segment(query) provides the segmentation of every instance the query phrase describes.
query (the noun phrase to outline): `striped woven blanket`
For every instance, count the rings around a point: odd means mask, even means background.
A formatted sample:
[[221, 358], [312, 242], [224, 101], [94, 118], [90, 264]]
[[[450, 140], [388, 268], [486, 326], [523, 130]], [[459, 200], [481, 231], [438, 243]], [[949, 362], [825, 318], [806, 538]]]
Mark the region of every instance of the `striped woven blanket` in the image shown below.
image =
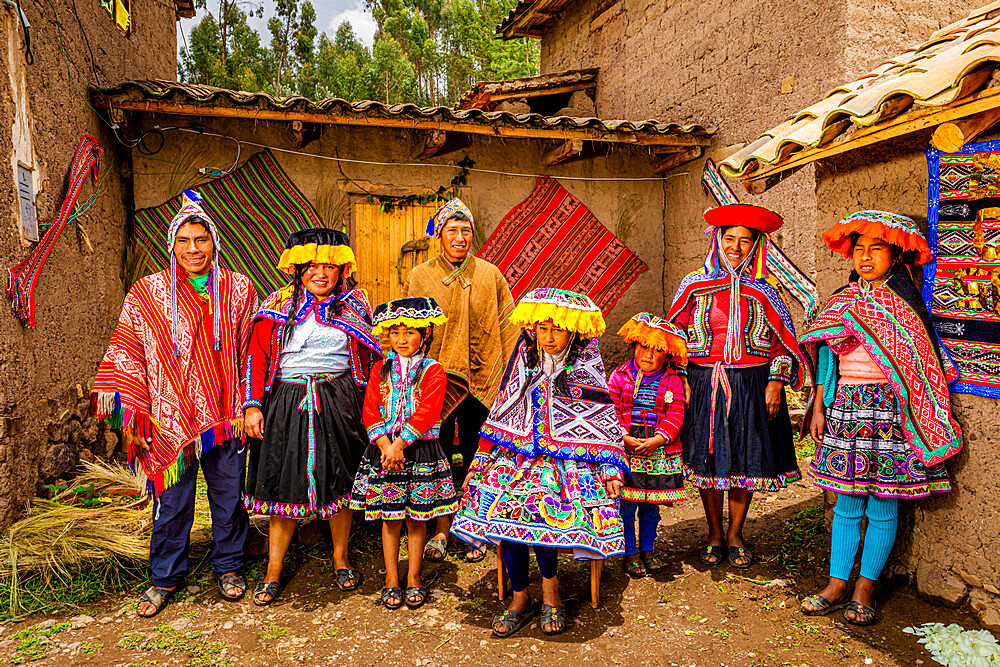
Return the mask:
[[[250, 157], [242, 166], [225, 176], [193, 189], [201, 195], [203, 205], [217, 222], [221, 247], [221, 260], [225, 267], [250, 277], [258, 294], [268, 294], [287, 284], [287, 277], [276, 269], [277, 260], [289, 234], [298, 229], [322, 226], [319, 216], [311, 204], [280, 166], [271, 151], [265, 150]], [[182, 204], [179, 195], [158, 206], [136, 211], [135, 243], [147, 250], [155, 267], [160, 269], [169, 268], [169, 255], [164, 241], [170, 221]]]

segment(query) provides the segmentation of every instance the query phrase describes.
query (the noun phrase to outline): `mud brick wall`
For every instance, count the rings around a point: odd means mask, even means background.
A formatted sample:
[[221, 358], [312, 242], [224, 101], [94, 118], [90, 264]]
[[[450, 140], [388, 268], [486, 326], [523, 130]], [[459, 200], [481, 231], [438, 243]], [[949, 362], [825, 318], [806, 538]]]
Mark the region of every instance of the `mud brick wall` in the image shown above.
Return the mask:
[[[123, 294], [120, 276], [126, 224], [126, 195], [121, 179], [122, 162], [111, 130], [100, 121], [84, 96], [89, 82], [109, 84], [136, 78], [176, 78], [175, 14], [171, 4], [153, 0], [134, 0], [132, 38], [123, 37], [98, 2], [21, 0], [30, 25], [34, 64], [25, 64], [20, 24], [10, 9], [0, 6], [0, 157], [0, 265], [10, 268], [26, 256], [31, 246], [22, 239], [14, 167], [19, 161], [33, 168], [38, 222], [49, 222], [63, 201], [69, 165], [82, 134], [92, 134], [105, 149], [99, 195], [80, 221], [93, 249], [88, 249], [72, 224], [60, 236], [38, 280], [36, 291], [36, 328], [25, 329], [7, 306], [0, 309], [0, 530], [20, 511], [41, 484], [59, 478], [80, 460], [112, 454], [117, 442], [86, 416], [86, 406], [78, 393], [86, 394], [120, 311]], [[94, 189], [88, 184], [82, 192], [81, 203]]]
[[[1000, 492], [1000, 480], [995, 472], [1000, 464], [1000, 438], [996, 429], [998, 400], [969, 395], [952, 393], [952, 409], [964, 431], [964, 450], [945, 464], [952, 480], [953, 492], [926, 499], [900, 502], [901, 513], [897, 540], [888, 573], [912, 578], [919, 592], [949, 605], [970, 604], [985, 626], [1000, 630], [1000, 575], [991, 556], [1000, 546], [1000, 509], [994, 500]], [[836, 158], [818, 169], [817, 192], [820, 219], [831, 222], [852, 211], [871, 208], [889, 210], [911, 216], [925, 228], [928, 198], [928, 178], [925, 155], [929, 134], [925, 133]], [[825, 250], [817, 257], [819, 290], [824, 297], [845, 282], [850, 268], [848, 261]]]
[[[541, 67], [543, 73], [586, 67], [600, 67], [596, 97], [597, 115], [603, 118], [652, 118], [681, 123], [695, 122], [718, 129], [712, 156], [717, 162], [770, 128], [821, 99], [831, 89], [870, 70], [884, 58], [898, 53], [981, 4], [976, 0], [957, 2], [945, 0], [805, 0], [797, 3], [780, 0], [572, 0], [560, 16], [543, 25]], [[702, 212], [713, 203], [700, 189], [701, 162], [678, 167], [665, 181], [666, 213], [663, 226], [669, 261], [663, 276], [665, 292], [671, 295], [681, 279], [702, 262], [706, 245]], [[808, 167], [761, 196], [753, 197], [740, 190], [741, 198], [778, 210], [788, 221], [777, 240], [806, 272], [815, 269], [816, 234], [829, 222], [818, 218], [814, 170]]]

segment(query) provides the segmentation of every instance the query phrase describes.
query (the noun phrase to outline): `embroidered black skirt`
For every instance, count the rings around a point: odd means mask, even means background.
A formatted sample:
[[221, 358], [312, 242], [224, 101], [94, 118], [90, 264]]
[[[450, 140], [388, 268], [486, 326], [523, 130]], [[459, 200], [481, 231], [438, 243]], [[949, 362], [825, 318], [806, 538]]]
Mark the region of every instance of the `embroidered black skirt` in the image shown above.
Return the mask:
[[768, 420], [765, 394], [769, 373], [768, 364], [723, 369], [730, 388], [729, 409], [723, 381], [715, 382], [714, 426], [712, 418], [713, 406], [713, 367], [690, 363], [688, 367], [688, 378], [691, 388], [691, 395], [682, 430], [682, 454], [686, 477], [691, 484], [699, 488], [722, 490], [736, 488], [754, 491], [776, 491], [801, 478], [794, 452], [793, 434], [784, 392], [778, 413], [774, 419]]
[[405, 518], [424, 521], [437, 517], [456, 513], [459, 504], [452, 478], [451, 464], [437, 438], [418, 440], [404, 449], [404, 467], [400, 470], [384, 470], [381, 465], [381, 451], [377, 445], [370, 444], [363, 457], [351, 492], [350, 509], [364, 511], [366, 520], [401, 520]]
[[[347, 507], [359, 461], [367, 445], [366, 432], [361, 423], [363, 392], [354, 383], [351, 373], [347, 373], [310, 385], [303, 382], [276, 380], [263, 405], [264, 425], [264, 440], [248, 439], [249, 453], [245, 506], [252, 513], [298, 518], [314, 515], [326, 519]], [[299, 410], [308, 393], [311, 399]], [[313, 398], [319, 405], [310, 405]]]
[[[646, 502], [658, 504], [677, 502], [686, 498], [683, 483], [682, 461], [680, 448], [675, 441], [665, 444], [650, 456], [627, 454], [627, 460], [630, 470], [625, 472], [624, 487], [622, 491], [622, 498], [633, 502]], [[632, 425], [629, 432], [632, 437], [644, 439], [655, 435], [655, 427], [647, 425]]]

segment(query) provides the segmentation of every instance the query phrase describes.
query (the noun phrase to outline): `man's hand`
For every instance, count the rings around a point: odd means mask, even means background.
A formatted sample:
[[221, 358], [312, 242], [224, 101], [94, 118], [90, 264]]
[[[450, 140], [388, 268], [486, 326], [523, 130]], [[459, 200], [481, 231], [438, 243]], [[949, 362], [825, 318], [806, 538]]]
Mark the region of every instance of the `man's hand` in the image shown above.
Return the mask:
[[776, 417], [780, 408], [783, 388], [783, 382], [776, 380], [772, 380], [768, 382], [765, 392], [765, 399], [767, 410], [768, 419], [772, 419]]
[[252, 406], [245, 409], [244, 414], [246, 435], [253, 438], [259, 439], [263, 439], [263, 416], [261, 410], [256, 407]]

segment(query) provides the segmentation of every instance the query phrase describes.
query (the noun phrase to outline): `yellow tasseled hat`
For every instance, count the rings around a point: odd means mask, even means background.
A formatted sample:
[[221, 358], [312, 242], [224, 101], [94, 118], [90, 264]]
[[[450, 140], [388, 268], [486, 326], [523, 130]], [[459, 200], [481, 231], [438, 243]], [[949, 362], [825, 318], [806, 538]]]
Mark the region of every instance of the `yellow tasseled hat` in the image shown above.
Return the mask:
[[601, 311], [589, 297], [570, 291], [554, 288], [538, 288], [531, 291], [520, 300], [509, 319], [511, 323], [521, 328], [530, 329], [538, 324], [551, 321], [556, 327], [576, 333], [585, 338], [596, 338], [604, 334], [606, 325]]
[[686, 341], [681, 332], [665, 320], [647, 312], [643, 312], [634, 316], [621, 327], [617, 334], [630, 343], [634, 342], [667, 352], [677, 360], [683, 363], [687, 358], [687, 350]]
[[356, 270], [356, 258], [349, 244], [349, 237], [342, 231], [324, 228], [311, 228], [295, 231], [290, 235], [276, 267], [284, 273], [293, 274], [295, 265], [311, 263], [339, 265], [344, 266], [343, 273], [345, 277], [351, 276]]

